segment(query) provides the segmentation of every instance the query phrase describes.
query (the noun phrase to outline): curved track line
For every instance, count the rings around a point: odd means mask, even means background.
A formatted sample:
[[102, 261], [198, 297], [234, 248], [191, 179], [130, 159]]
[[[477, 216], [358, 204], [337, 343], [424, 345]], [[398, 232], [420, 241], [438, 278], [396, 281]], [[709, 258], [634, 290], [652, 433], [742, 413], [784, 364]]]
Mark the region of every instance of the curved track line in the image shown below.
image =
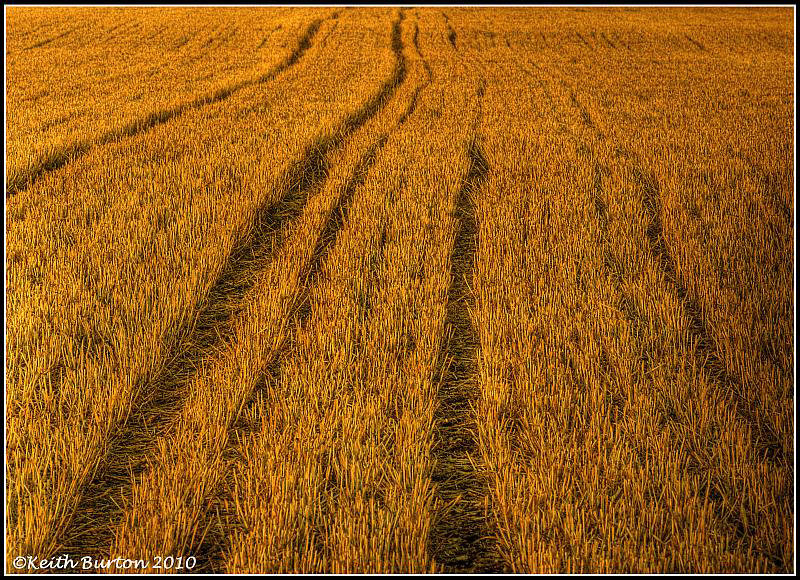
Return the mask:
[[[71, 145], [52, 152], [30, 169], [22, 171], [17, 176], [9, 176], [6, 185], [6, 197], [12, 196], [25, 190], [45, 175], [67, 165], [97, 147], [141, 134], [186, 112], [222, 101], [244, 88], [269, 81], [279, 74], [297, 63], [309, 48], [324, 19], [316, 19], [306, 29], [293, 52], [283, 61], [269, 71], [256, 78], [239, 82], [198, 98], [185, 104], [151, 113], [120, 128], [111, 130], [92, 140]], [[336, 18], [339, 14], [335, 13], [328, 18]]]
[[[265, 371], [264, 380], [257, 385], [240, 413], [240, 417], [249, 415], [247, 409], [256, 403], [259, 391], [264, 390], [268, 384], [279, 381], [284, 357], [292, 348], [296, 333], [305, 323], [311, 315], [311, 289], [318, 286], [323, 264], [337, 242], [339, 234], [347, 222], [349, 210], [357, 190], [361, 186], [391, 134], [402, 126], [415, 111], [418, 94], [430, 83], [429, 79], [415, 89], [407, 107], [398, 118], [394, 128], [378, 137], [357, 162], [338, 200], [326, 220], [307, 268], [306, 283], [299, 301], [300, 305], [290, 317], [288, 326], [295, 329], [289, 336], [286, 343], [275, 353]], [[229, 548], [229, 537], [226, 531], [235, 515], [223, 508], [219, 498], [214, 499], [216, 510], [210, 509], [209, 514], [213, 512], [217, 514], [216, 522], [205, 521], [210, 533], [206, 534], [198, 550], [198, 554], [205, 554], [203, 571], [223, 572], [225, 555]], [[398, 88], [405, 80], [407, 67], [400, 35], [400, 25], [405, 15], [401, 10], [401, 17], [394, 26], [392, 44], [399, 63], [392, 78], [394, 82], [383, 95], [380, 110], [386, 105]], [[234, 423], [229, 431], [251, 432], [257, 429], [258, 425], [249, 425], [239, 428]], [[235, 439], [229, 435], [229, 442]]]
[[[180, 410], [185, 394], [183, 390], [201, 366], [204, 358], [233, 338], [233, 324], [235, 317], [242, 309], [245, 297], [256, 281], [254, 271], [266, 267], [278, 246], [285, 242], [282, 235], [288, 222], [297, 218], [305, 206], [307, 196], [327, 179], [326, 157], [353, 133], [383, 108], [406, 77], [406, 65], [400, 37], [401, 25], [404, 16], [402, 12], [393, 26], [392, 46], [398, 60], [392, 75], [375, 95], [360, 109], [348, 116], [333, 136], [324, 139], [313, 146], [290, 173], [286, 181], [295, 184], [284, 195], [281, 201], [259, 209], [252, 233], [237, 243], [225, 268], [206, 299], [191, 330], [183, 332], [189, 336], [172, 353], [168, 367], [150, 384], [147, 400], [136, 403], [139, 411], [114, 437], [106, 454], [106, 462], [86, 489], [66, 536], [67, 547], [79, 552], [106, 555], [113, 540], [113, 522], [121, 516], [124, 499], [130, 494], [132, 477], [146, 472], [149, 453], [157, 439], [168, 431], [172, 420]], [[323, 243], [309, 266], [311, 274], [317, 269], [327, 244]], [[98, 529], [96, 523], [100, 515], [110, 524]], [[206, 540], [201, 547], [207, 552], [212, 552]]]
[[[717, 352], [698, 305], [690, 296], [680, 280], [673, 260], [668, 251], [661, 224], [660, 190], [654, 176], [646, 174], [639, 163], [633, 168], [634, 178], [642, 195], [643, 208], [648, 220], [646, 235], [648, 246], [669, 286], [682, 303], [684, 312], [688, 320], [690, 336], [698, 348], [696, 357], [700, 366], [709, 378], [714, 388], [726, 399], [731, 402], [740, 420], [749, 427], [752, 435], [751, 443], [756, 456], [763, 455], [770, 461], [781, 462], [785, 460], [783, 449], [776, 435], [768, 428], [765, 434], [760, 423], [741, 394], [742, 387], [738, 378], [728, 374]], [[591, 196], [600, 230], [604, 264], [614, 287], [621, 296], [620, 310], [635, 331], [641, 324], [641, 315], [632, 300], [622, 291], [614, 258], [605, 243], [608, 221], [607, 207], [602, 199], [603, 180], [609, 170], [595, 160], [594, 167], [594, 189]], [[579, 149], [588, 159], [594, 155], [590, 140], [602, 141], [606, 138], [591, 119], [587, 111], [576, 98], [574, 90], [565, 80], [557, 78], [550, 73], [546, 73], [559, 82], [570, 97], [570, 103], [580, 115], [583, 129], [591, 133], [584, 138], [559, 119], [560, 124], [579, 145]], [[717, 515], [732, 526], [737, 539], [752, 533], [738, 517], [721, 512], [719, 495], [711, 491], [709, 498]], [[538, 80], [546, 95], [552, 114], [557, 115], [556, 105], [543, 80], [529, 71], [520, 63], [516, 62], [517, 66], [528, 75]], [[637, 346], [646, 369], [652, 366], [643, 346], [637, 341]], [[638, 153], [626, 150], [619, 150], [626, 157], [639, 159]], [[783, 569], [782, 563], [776, 562], [778, 568]], [[532, 63], [539, 70], [543, 70], [537, 64]], [[727, 387], [734, 386], [733, 392]]]
[[758, 455], [764, 454], [768, 460], [784, 463], [788, 460], [778, 437], [772, 430], [769, 424], [758, 420], [758, 412], [743, 394], [744, 386], [740, 378], [728, 372], [705, 321], [700, 305], [691, 295], [682, 281], [663, 234], [661, 214], [661, 197], [659, 185], [655, 177], [637, 166], [633, 172], [633, 176], [641, 192], [643, 206], [649, 221], [646, 234], [650, 249], [660, 268], [684, 306], [684, 310], [688, 318], [690, 331], [697, 342], [697, 351], [703, 368], [719, 387], [720, 391], [732, 402], [737, 412], [751, 427], [752, 441], [753, 447]]
[[[783, 463], [788, 459], [778, 437], [767, 424], [758, 420], [758, 412], [744, 395], [744, 386], [740, 378], [728, 372], [713, 340], [712, 335], [706, 323], [699, 303], [691, 296], [681, 279], [662, 232], [660, 192], [657, 180], [643, 169], [637, 153], [623, 149], [622, 153], [637, 160], [633, 168], [633, 177], [639, 188], [648, 221], [646, 236], [650, 252], [675, 294], [683, 304], [691, 336], [698, 346], [697, 360], [722, 396], [731, 402], [737, 414], [750, 428], [752, 436], [751, 442], [757, 455], [764, 455], [768, 460]], [[571, 103], [580, 113], [584, 126], [593, 132], [599, 141], [606, 138], [577, 99], [574, 90], [564, 79], [549, 74], [555, 78], [569, 94]]]

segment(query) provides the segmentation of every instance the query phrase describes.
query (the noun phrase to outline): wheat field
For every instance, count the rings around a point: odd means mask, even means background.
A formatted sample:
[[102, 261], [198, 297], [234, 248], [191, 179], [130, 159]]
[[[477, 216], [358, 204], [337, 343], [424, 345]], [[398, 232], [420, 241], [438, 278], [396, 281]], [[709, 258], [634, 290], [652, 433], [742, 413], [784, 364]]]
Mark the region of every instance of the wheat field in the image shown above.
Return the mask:
[[794, 573], [794, 8], [169, 7], [7, 7], [6, 60], [6, 572], [423, 573]]

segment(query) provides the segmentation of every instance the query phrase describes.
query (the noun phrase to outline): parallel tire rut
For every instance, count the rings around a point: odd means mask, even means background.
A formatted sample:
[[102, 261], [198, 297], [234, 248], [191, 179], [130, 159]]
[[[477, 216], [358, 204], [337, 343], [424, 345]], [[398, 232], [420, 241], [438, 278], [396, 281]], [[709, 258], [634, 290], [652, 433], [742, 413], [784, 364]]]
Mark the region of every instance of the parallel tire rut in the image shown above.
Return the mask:
[[[245, 406], [240, 418], [251, 415], [252, 407], [257, 403], [259, 393], [265, 390], [267, 385], [279, 382], [284, 359], [293, 348], [294, 334], [305, 324], [311, 313], [311, 289], [318, 285], [322, 265], [335, 245], [339, 233], [347, 222], [349, 211], [356, 191], [363, 183], [389, 137], [388, 133], [381, 136], [371, 145], [358, 162], [336, 205], [332, 210], [321, 233], [309, 264], [299, 308], [294, 311], [288, 326], [295, 329], [287, 339], [280, 352], [275, 355]], [[234, 515], [222, 508], [220, 498], [214, 498], [215, 507], [210, 510], [216, 520], [208, 522], [209, 531], [198, 550], [205, 564], [196, 572], [221, 573], [226, 552], [229, 546], [227, 530], [236, 525]], [[400, 34], [400, 24], [404, 16], [402, 11], [401, 16], [394, 29], [393, 44], [398, 61], [398, 66], [393, 77], [395, 84], [383, 93], [381, 109], [392, 96], [397, 87], [403, 83], [406, 75], [406, 66]], [[248, 434], [255, 432], [260, 426], [242, 420], [231, 426], [229, 441], [243, 441]], [[404, 124], [415, 111], [418, 95], [430, 81], [417, 87], [407, 107], [398, 118], [394, 131]], [[236, 443], [230, 443], [227, 450], [229, 457], [234, 460]]]
[[[104, 555], [111, 543], [113, 531], [110, 522], [119, 518], [123, 501], [130, 493], [131, 477], [140, 475], [146, 470], [148, 456], [158, 438], [164, 435], [179, 412], [186, 395], [186, 387], [201, 367], [203, 359], [210, 353], [222, 348], [232, 337], [232, 322], [243, 307], [245, 297], [256, 282], [256, 274], [267, 265], [277, 247], [282, 243], [286, 225], [302, 212], [311, 182], [319, 172], [318, 154], [314, 148], [295, 171], [295, 187], [287, 191], [280, 202], [260, 208], [248, 234], [235, 245], [221, 274], [207, 295], [190, 325], [182, 329], [176, 343], [167, 358], [169, 362], [157, 375], [142, 385], [135, 406], [136, 412], [112, 436], [104, 455], [105, 460], [86, 489], [76, 511], [75, 518], [65, 534], [66, 547], [89, 554]], [[109, 522], [108, 526], [98, 527], [99, 520]]]
[[[649, 249], [669, 284], [684, 306], [684, 311], [688, 317], [691, 336], [698, 349], [698, 359], [705, 373], [710, 377], [721, 394], [733, 402], [738, 416], [751, 428], [753, 449], [771, 461], [783, 462], [786, 456], [775, 434], [765, 428], [741, 397], [741, 382], [727, 372], [714, 346], [697, 304], [688, 295], [688, 291], [679, 280], [675, 266], [664, 240], [661, 222], [660, 193], [655, 178], [646, 175], [640, 167], [634, 169], [634, 177], [642, 194], [643, 206], [649, 221], [646, 233]], [[608, 169], [594, 162], [594, 189], [592, 199], [602, 238], [604, 264], [617, 291], [622, 293], [620, 308], [628, 322], [636, 329], [641, 323], [641, 316], [634, 304], [622, 291], [616, 272], [617, 264], [604, 242], [608, 225], [607, 208], [601, 197], [603, 178]], [[586, 110], [577, 99], [573, 89], [561, 79], [560, 83], [569, 95], [571, 104], [580, 114], [584, 127], [593, 133], [593, 138], [602, 141], [605, 137], [597, 128]], [[737, 516], [721, 512], [719, 504], [721, 498], [712, 492], [709, 497], [720, 519], [729, 523], [740, 540], [752, 531]], [[591, 159], [593, 153], [592, 146], [562, 122], [562, 126], [576, 141], [582, 154]], [[552, 97], [546, 92], [552, 113], [557, 112]], [[642, 351], [641, 358], [647, 368], [650, 364], [650, 358]], [[533, 74], [518, 63], [522, 71], [533, 78]], [[627, 157], [637, 157], [632, 152], [622, 150]], [[542, 88], [547, 91], [546, 85], [539, 79]], [[748, 159], [742, 159], [754, 170]], [[783, 568], [782, 563], [775, 563], [778, 568]]]
[[[94, 140], [75, 144], [58, 150], [29, 170], [9, 179], [6, 190], [6, 197], [12, 196], [28, 188], [42, 177], [67, 165], [97, 147], [139, 135], [188, 111], [201, 108], [224, 100], [242, 89], [256, 84], [268, 82], [281, 73], [296, 64], [309, 48], [323, 21], [317, 18], [307, 27], [294, 51], [282, 62], [266, 73], [254, 79], [243, 81], [216, 91], [212, 94], [199, 97], [192, 101], [169, 109], [154, 112], [123, 127], [106, 132]], [[330, 18], [336, 18], [339, 13], [334, 13]]]
[[689, 294], [682, 282], [663, 235], [661, 219], [660, 194], [658, 183], [653, 175], [648, 175], [640, 168], [636, 168], [633, 175], [639, 186], [642, 193], [644, 209], [649, 220], [646, 234], [651, 251], [665, 276], [673, 287], [677, 296], [684, 305], [684, 309], [689, 319], [691, 333], [697, 344], [697, 353], [704, 369], [734, 405], [737, 412], [749, 425], [751, 429], [753, 446], [758, 454], [762, 454], [771, 462], [786, 463], [787, 459], [783, 447], [780, 443], [776, 434], [758, 418], [756, 410], [752, 409], [743, 394], [743, 386], [739, 378], [729, 373], [717, 350], [703, 316], [700, 306]]
[[[771, 462], [786, 463], [786, 454], [775, 433], [758, 418], [758, 412], [746, 401], [741, 380], [728, 372], [719, 354], [703, 317], [700, 305], [690, 295], [681, 281], [663, 235], [661, 219], [660, 194], [658, 184], [654, 177], [646, 174], [640, 166], [635, 166], [633, 176], [641, 192], [643, 207], [649, 222], [646, 233], [649, 249], [660, 269], [684, 307], [689, 323], [691, 336], [698, 346], [697, 353], [698, 361], [716, 385], [722, 395], [733, 402], [736, 412], [751, 429], [753, 448]], [[569, 94], [571, 103], [578, 110], [585, 126], [592, 131], [599, 140], [605, 139], [585, 109], [576, 98], [574, 90], [562, 79], [558, 81]], [[633, 152], [622, 150], [627, 157], [639, 157]]]
[[[319, 190], [328, 176], [327, 157], [344, 143], [346, 139], [384, 108], [406, 77], [406, 64], [401, 37], [401, 28], [405, 13], [401, 11], [393, 26], [392, 43], [396, 63], [393, 73], [377, 94], [367, 102], [365, 106], [348, 117], [334, 135], [318, 143], [293, 172], [292, 182], [299, 183], [294, 191], [296, 198], [286, 199], [279, 205], [292, 204], [292, 211], [284, 214], [286, 221], [295, 219], [302, 211], [309, 195]], [[378, 152], [389, 137], [385, 134], [367, 151], [358, 164], [336, 207], [329, 216], [307, 268], [307, 282], [304, 294], [308, 295], [308, 289], [316, 284], [322, 262], [334, 243], [338, 233], [344, 223], [354, 193], [375, 161]], [[207, 533], [196, 551], [200, 566], [195, 572], [219, 571], [227, 543], [222, 522], [228, 514], [219, 515], [221, 509], [217, 502], [211, 502], [215, 504], [206, 516]], [[290, 345], [286, 344], [266, 363], [265, 374], [274, 379], [280, 375], [280, 360]], [[301, 325], [310, 312], [307, 298], [300, 297], [301, 306], [291, 317], [290, 326]], [[399, 121], [398, 125], [405, 121], [409, 113], [407, 109]], [[254, 391], [245, 407], [252, 405], [255, 395]], [[252, 426], [243, 426], [242, 432], [252, 430]], [[232, 432], [238, 430], [235, 423], [229, 427]], [[211, 521], [212, 512], [217, 515], [216, 522]]]
[[458, 228], [451, 259], [451, 285], [448, 291], [446, 325], [450, 337], [443, 358], [439, 392], [440, 404], [435, 417], [438, 423], [433, 452], [435, 466], [432, 477], [437, 486], [438, 495], [444, 508], [432, 527], [430, 548], [433, 559], [448, 573], [502, 572], [502, 566], [496, 553], [486, 517], [481, 506], [487, 494], [486, 485], [475, 472], [471, 460], [477, 456], [476, 431], [471, 404], [478, 396], [477, 371], [478, 337], [471, 321], [469, 311], [472, 300], [469, 288], [477, 247], [477, 226], [472, 198], [486, 179], [489, 168], [478, 141], [474, 137], [468, 149], [470, 163], [469, 170], [457, 195], [455, 212], [458, 219]]
[[[359, 162], [337, 205], [332, 211], [320, 236], [308, 267], [307, 279], [300, 302], [300, 306], [292, 315], [288, 325], [295, 332], [302, 326], [311, 314], [310, 289], [316, 286], [323, 262], [335, 243], [339, 232], [345, 223], [354, 192], [364, 180], [375, 160], [378, 153], [389, 137], [385, 135], [372, 145]], [[198, 549], [200, 566], [195, 572], [202, 573], [224, 573], [223, 566], [225, 555], [229, 547], [227, 530], [235, 526], [233, 514], [225, 510], [218, 498], [214, 498], [210, 517], [216, 516], [215, 521], [208, 521], [209, 532]], [[252, 414], [252, 410], [258, 400], [258, 395], [266, 389], [267, 385], [279, 382], [284, 359], [293, 349], [294, 336], [293, 333], [272, 360], [264, 372], [264, 376], [254, 390], [240, 415], [240, 419], [231, 426], [227, 454], [230, 460], [235, 461], [234, 447], [248, 435], [257, 431], [260, 426], [247, 421], [243, 418]]]

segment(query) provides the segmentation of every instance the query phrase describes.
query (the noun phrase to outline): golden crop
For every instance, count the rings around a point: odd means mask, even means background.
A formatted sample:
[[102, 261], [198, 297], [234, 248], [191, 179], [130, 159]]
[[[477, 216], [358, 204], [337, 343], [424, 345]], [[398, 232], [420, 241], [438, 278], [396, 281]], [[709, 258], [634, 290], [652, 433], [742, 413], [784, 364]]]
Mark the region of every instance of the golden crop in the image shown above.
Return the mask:
[[194, 557], [193, 571], [238, 573], [615, 572], [792, 572], [794, 567], [793, 12], [779, 8], [12, 8], [7, 9], [6, 330], [7, 571], [36, 571], [18, 556], [143, 560], [145, 571], [157, 571], [158, 556]]

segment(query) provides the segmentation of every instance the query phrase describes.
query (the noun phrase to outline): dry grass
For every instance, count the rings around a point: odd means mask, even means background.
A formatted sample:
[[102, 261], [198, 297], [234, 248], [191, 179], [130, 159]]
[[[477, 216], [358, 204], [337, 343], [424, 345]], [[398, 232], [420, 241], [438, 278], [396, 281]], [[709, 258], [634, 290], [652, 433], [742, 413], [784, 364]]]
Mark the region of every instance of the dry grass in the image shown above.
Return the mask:
[[195, 556], [202, 572], [792, 572], [794, 566], [793, 271], [792, 12], [782, 9], [171, 9], [13, 8], [8, 11], [7, 308], [7, 556], [73, 554], [112, 557]]

